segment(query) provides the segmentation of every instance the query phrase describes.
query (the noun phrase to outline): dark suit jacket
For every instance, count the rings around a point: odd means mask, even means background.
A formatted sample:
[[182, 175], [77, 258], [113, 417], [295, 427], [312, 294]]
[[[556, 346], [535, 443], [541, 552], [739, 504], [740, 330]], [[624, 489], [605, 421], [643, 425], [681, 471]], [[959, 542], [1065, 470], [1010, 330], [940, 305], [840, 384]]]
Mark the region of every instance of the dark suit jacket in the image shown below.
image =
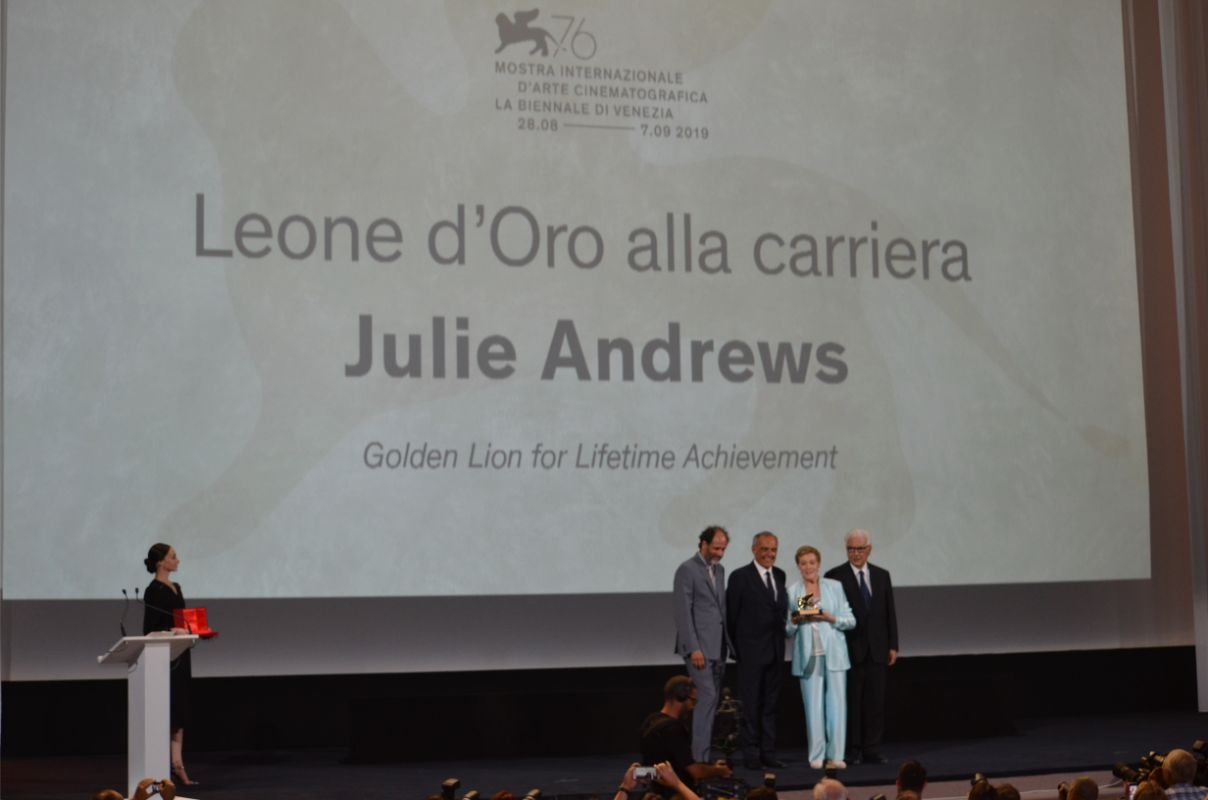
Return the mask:
[[828, 571], [824, 576], [840, 581], [856, 618], [856, 627], [845, 632], [850, 658], [854, 666], [870, 661], [876, 664], [886, 664], [888, 660], [888, 650], [898, 650], [898, 635], [890, 572], [870, 563], [865, 565], [868, 571], [872, 601], [872, 609], [866, 609], [855, 575], [849, 563], [844, 563]]
[[772, 568], [776, 590], [776, 601], [772, 600], [755, 564], [751, 563], [732, 572], [726, 591], [727, 621], [736, 661], [763, 664], [784, 661], [786, 635], [787, 599], [784, 571], [776, 567]]

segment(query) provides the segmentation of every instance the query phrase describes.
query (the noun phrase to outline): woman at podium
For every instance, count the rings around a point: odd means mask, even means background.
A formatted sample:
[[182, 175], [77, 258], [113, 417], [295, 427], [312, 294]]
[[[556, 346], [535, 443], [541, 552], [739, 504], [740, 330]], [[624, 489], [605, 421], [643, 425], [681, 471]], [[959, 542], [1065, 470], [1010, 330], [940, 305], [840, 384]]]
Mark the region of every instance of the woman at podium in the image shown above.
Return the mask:
[[[179, 584], [172, 582], [170, 575], [179, 568], [179, 560], [173, 547], [158, 542], [150, 548], [144, 563], [148, 572], [155, 576], [145, 590], [143, 635], [158, 631], [169, 631], [184, 634], [189, 632], [183, 628], [174, 627], [173, 611], [187, 607]], [[197, 783], [189, 779], [183, 764], [183, 742], [184, 728], [188, 721], [190, 707], [189, 698], [191, 675], [190, 651], [186, 651], [171, 663], [170, 680], [170, 692], [171, 768], [178, 784], [191, 785]]]

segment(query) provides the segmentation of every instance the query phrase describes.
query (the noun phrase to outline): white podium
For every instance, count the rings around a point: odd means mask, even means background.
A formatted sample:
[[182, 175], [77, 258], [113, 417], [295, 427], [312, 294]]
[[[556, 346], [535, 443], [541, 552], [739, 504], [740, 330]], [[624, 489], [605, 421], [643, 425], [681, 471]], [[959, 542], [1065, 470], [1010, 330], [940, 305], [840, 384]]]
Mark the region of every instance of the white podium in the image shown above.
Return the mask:
[[130, 636], [121, 638], [104, 654], [97, 657], [98, 664], [123, 664], [128, 666], [128, 781], [126, 797], [132, 796], [139, 781], [145, 777], [165, 778], [171, 776], [170, 753], [170, 662], [194, 645], [200, 637], [196, 635], [153, 634], [145, 636]]

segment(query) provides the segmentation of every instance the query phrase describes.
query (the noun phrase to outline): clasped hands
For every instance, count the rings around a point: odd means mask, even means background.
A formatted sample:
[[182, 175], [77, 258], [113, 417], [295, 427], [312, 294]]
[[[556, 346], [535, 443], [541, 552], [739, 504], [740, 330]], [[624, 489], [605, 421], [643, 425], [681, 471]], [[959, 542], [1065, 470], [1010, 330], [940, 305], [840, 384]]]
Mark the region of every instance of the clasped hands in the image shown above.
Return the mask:
[[791, 621], [795, 624], [800, 624], [804, 622], [819, 620], [828, 622], [833, 624], [838, 620], [832, 615], [820, 610], [818, 614], [808, 615], [797, 612], [792, 612]]

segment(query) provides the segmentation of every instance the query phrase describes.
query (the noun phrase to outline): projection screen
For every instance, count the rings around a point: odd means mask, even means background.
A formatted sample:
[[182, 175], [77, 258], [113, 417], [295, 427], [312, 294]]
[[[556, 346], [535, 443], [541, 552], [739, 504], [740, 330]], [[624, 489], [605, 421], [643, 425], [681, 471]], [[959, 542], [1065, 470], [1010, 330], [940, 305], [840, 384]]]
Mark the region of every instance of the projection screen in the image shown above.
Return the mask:
[[[138, 561], [155, 540], [177, 547], [192, 595], [214, 599], [660, 593], [706, 523], [726, 524], [741, 542], [759, 529], [780, 532], [783, 549], [819, 542], [835, 563], [843, 530], [867, 527], [900, 586], [1017, 582], [1100, 581], [1150, 577], [1148, 486], [1120, 7], [1110, 3], [823, 2], [647, 3], [130, 2], [9, 2], [6, 60], [4, 282], [4, 595], [7, 600], [104, 599], [147, 579]], [[1056, 532], [1076, 546], [1047, 547]]]

